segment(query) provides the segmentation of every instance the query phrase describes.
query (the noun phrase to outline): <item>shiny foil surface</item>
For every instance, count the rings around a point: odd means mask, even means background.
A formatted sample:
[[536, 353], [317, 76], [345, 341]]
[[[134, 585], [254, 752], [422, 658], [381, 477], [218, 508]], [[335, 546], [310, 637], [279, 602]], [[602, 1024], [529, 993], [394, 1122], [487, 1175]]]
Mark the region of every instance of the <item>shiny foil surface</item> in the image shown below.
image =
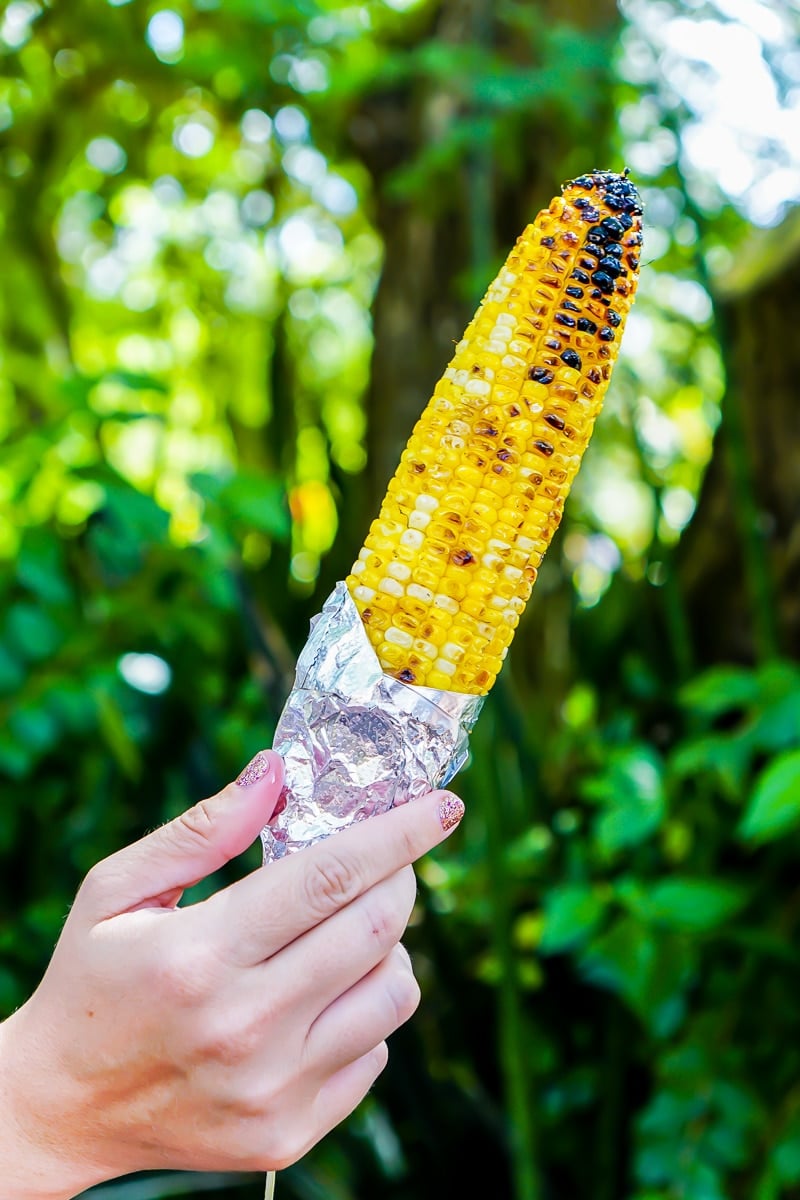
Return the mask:
[[295, 681], [275, 733], [274, 748], [285, 760], [286, 782], [276, 814], [262, 833], [265, 862], [272, 861], [358, 821], [387, 810], [447, 784], [467, 760], [468, 737], [483, 704], [483, 697], [407, 685], [384, 673], [369, 642], [360, 617], [344, 583], [339, 583], [312, 624], [310, 636], [298, 660]]

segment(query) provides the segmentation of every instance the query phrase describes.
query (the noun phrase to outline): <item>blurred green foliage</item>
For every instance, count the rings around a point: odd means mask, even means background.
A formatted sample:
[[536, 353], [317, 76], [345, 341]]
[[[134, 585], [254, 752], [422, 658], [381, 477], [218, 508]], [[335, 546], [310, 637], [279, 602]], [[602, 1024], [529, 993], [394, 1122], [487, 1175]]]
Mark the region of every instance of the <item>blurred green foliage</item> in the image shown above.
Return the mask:
[[[800, 1034], [797, 861], [800, 824], [800, 669], [776, 647], [791, 644], [764, 570], [757, 490], [730, 422], [745, 567], [737, 585], [753, 608], [747, 629], [730, 629], [724, 659], [709, 662], [683, 568], [714, 535], [712, 508], [694, 510], [715, 443], [729, 362], [715, 286], [752, 238], [745, 193], [697, 171], [687, 134], [703, 109], [677, 22], [710, 22], [759, 38], [779, 96], [790, 96], [798, 5], [679, 3], [487, 3], [463, 0], [227, 0], [13, 0], [0, 9], [0, 842], [0, 1013], [12, 1011], [37, 983], [80, 877], [93, 862], [221, 785], [270, 739], [310, 617], [352, 560], [379, 496], [367, 468], [401, 449], [389, 425], [397, 381], [393, 339], [411, 334], [424, 363], [453, 338], [517, 229], [570, 173], [630, 160], [646, 200], [645, 274], [611, 397], [512, 657], [474, 735], [472, 763], [459, 782], [470, 815], [454, 841], [420, 866], [420, 904], [409, 939], [426, 1000], [411, 1026], [395, 1036], [391, 1067], [357, 1115], [278, 1183], [283, 1200], [396, 1200], [482, 1193], [525, 1200], [589, 1196], [594, 1200], [776, 1200], [800, 1196]], [[449, 255], [433, 278], [404, 253], [403, 230], [426, 226]], [[200, 1190], [202, 1181], [172, 1178], [122, 1181], [105, 1194], [135, 1200]], [[261, 1181], [208, 1178], [202, 1189], [220, 1196], [260, 1196]], [[391, 264], [399, 263], [414, 306], [403, 310]], [[414, 393], [400, 423], [406, 431], [427, 396]], [[750, 147], [765, 173], [774, 145]]]

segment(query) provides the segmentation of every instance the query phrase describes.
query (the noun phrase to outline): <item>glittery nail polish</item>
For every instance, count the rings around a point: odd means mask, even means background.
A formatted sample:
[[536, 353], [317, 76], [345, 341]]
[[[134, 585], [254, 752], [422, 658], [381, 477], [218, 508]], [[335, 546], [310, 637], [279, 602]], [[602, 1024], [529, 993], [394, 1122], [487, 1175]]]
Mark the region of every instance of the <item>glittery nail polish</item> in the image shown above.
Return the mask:
[[457, 797], [451, 794], [446, 794], [440, 803], [439, 808], [439, 817], [443, 829], [446, 833], [460, 823], [465, 811], [465, 807], [462, 801]]
[[243, 770], [236, 781], [237, 785], [243, 787], [251, 786], [269, 776], [273, 783], [277, 775], [274, 758], [269, 752], [259, 751]]

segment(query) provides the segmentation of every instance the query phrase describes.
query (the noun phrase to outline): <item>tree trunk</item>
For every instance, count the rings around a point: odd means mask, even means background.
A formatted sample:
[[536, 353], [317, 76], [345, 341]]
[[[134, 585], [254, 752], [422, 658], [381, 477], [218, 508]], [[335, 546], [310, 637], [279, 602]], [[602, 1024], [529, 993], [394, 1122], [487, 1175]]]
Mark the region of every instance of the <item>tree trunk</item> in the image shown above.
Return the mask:
[[796, 658], [800, 653], [800, 367], [800, 296], [796, 283], [798, 255], [794, 251], [800, 222], [796, 217], [779, 230], [754, 239], [751, 255], [759, 265], [740, 268], [720, 291], [717, 308], [727, 381], [722, 421], [696, 512], [682, 548], [681, 572], [698, 655], [702, 662], [766, 659], [779, 652]]

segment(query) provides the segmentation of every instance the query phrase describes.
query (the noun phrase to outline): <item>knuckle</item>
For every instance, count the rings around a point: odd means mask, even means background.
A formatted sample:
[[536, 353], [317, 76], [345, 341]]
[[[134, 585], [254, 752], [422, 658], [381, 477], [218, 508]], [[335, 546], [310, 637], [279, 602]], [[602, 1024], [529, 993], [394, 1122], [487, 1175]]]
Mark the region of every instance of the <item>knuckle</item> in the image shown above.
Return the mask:
[[[258, 1049], [261, 1042], [260, 1032], [252, 1026], [232, 1028], [229, 1020], [208, 1022], [203, 1028], [198, 1039], [198, 1055], [201, 1060], [225, 1067], [237, 1067], [251, 1060]], [[263, 1114], [264, 1108], [263, 1098], [259, 1098], [258, 1112]]]
[[405, 861], [409, 865], [417, 859], [422, 852], [417, 840], [416, 828], [412, 826], [406, 827], [404, 826], [401, 831], [401, 842], [402, 856]]
[[402, 915], [389, 901], [389, 897], [371, 897], [365, 904], [365, 910], [364, 919], [369, 937], [375, 941], [381, 949], [387, 950], [396, 944], [402, 934], [404, 926]]
[[109, 872], [106, 859], [92, 866], [84, 878], [79, 891], [79, 897], [91, 904], [98, 902], [107, 892], [109, 881]]
[[373, 1080], [378, 1077], [387, 1066], [389, 1057], [389, 1050], [386, 1041], [383, 1041], [367, 1054], [368, 1065], [373, 1069]]
[[321, 920], [326, 918], [355, 898], [359, 891], [359, 881], [357, 871], [334, 850], [326, 847], [313, 864], [303, 879], [306, 903], [313, 916]]
[[160, 951], [157, 950], [151, 961], [151, 986], [158, 997], [181, 1008], [197, 1008], [213, 992], [215, 971], [212, 957], [201, 947], [179, 947], [169, 944]]
[[420, 1002], [421, 994], [419, 984], [410, 969], [404, 967], [394, 971], [391, 976], [387, 987], [388, 997], [398, 1026], [406, 1022], [416, 1010]]
[[182, 835], [181, 841], [183, 845], [188, 837], [192, 841], [201, 845], [206, 845], [212, 837], [215, 829], [215, 823], [209, 802], [205, 800], [201, 800], [176, 818], [174, 824], [176, 831]]

